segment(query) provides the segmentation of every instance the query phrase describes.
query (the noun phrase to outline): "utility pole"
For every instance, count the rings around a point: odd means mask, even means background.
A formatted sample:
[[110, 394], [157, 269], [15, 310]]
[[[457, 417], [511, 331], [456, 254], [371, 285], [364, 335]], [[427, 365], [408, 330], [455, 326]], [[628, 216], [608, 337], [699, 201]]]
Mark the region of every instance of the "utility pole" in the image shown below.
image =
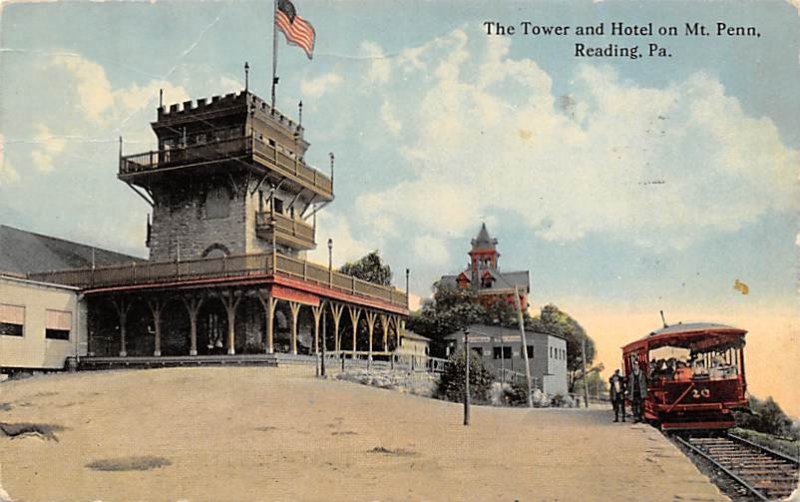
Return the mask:
[[582, 340], [582, 344], [581, 348], [582, 352], [582, 363], [583, 375], [584, 399], [584, 403], [586, 408], [588, 408], [588, 385], [587, 380], [586, 357], [586, 339], [585, 336]]
[[525, 371], [527, 387], [527, 402], [529, 408], [533, 408], [531, 382], [531, 375], [529, 363], [525, 330], [521, 304], [519, 296], [519, 286], [514, 286], [514, 297], [517, 310], [519, 328], [521, 337], [522, 349], [525, 366]]
[[323, 308], [322, 323], [322, 351], [321, 355], [322, 355], [321, 363], [320, 368], [321, 366], [321, 376], [324, 378], [326, 375], [325, 361], [326, 349], [326, 342], [327, 338], [326, 333], [326, 316]]
[[469, 382], [470, 376], [470, 359], [469, 336], [469, 329], [465, 327], [464, 332], [465, 362], [465, 382], [464, 405], [464, 420], [463, 425], [467, 426], [470, 425], [470, 386]]

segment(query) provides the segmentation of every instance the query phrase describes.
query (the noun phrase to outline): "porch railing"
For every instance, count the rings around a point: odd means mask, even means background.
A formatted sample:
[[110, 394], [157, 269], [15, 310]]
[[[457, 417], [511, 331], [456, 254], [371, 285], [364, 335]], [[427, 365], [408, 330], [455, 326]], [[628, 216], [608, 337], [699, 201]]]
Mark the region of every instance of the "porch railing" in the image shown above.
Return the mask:
[[326, 267], [277, 253], [274, 264], [272, 253], [264, 253], [169, 262], [135, 262], [130, 264], [82, 269], [75, 269], [28, 274], [29, 279], [73, 286], [86, 289], [91, 288], [182, 282], [199, 279], [268, 275], [276, 274], [291, 277], [331, 288], [338, 291], [388, 303], [395, 306], [406, 307], [407, 301], [405, 293], [392, 287], [378, 285], [335, 271], [331, 271]]

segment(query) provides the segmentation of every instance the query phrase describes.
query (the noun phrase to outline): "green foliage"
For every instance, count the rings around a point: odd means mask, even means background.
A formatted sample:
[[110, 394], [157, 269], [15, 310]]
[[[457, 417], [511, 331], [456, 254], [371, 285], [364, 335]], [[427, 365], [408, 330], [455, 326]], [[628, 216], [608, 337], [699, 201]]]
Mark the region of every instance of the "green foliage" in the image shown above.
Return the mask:
[[800, 432], [797, 427], [793, 425], [792, 421], [783, 411], [771, 396], [764, 400], [760, 400], [754, 396], [750, 396], [749, 401], [750, 409], [751, 413], [740, 412], [736, 412], [735, 417], [737, 426], [743, 428], [787, 438], [800, 439]]
[[340, 268], [340, 272], [368, 282], [386, 286], [391, 286], [392, 272], [390, 266], [383, 263], [377, 250], [375, 250], [356, 261], [347, 263]]
[[565, 337], [567, 344], [567, 368], [570, 373], [570, 390], [574, 392], [574, 386], [582, 371], [582, 342], [586, 339], [586, 364], [588, 370], [594, 359], [596, 351], [594, 341], [587, 334], [581, 325], [567, 313], [562, 311], [555, 304], [548, 304], [541, 309], [540, 315], [532, 319], [529, 324], [534, 331]]
[[731, 429], [732, 433], [771, 449], [796, 458], [800, 458], [800, 439], [796, 425], [794, 437], [784, 438], [778, 438], [772, 435], [738, 427]]
[[[441, 399], [458, 402], [463, 400], [465, 389], [465, 371], [466, 359], [462, 350], [451, 356], [441, 376], [436, 394]], [[487, 403], [490, 397], [489, 393], [494, 379], [491, 373], [484, 365], [481, 357], [474, 352], [470, 350], [470, 395], [473, 402], [478, 403]]]
[[459, 331], [472, 324], [498, 324], [508, 327], [516, 327], [518, 322], [515, 308], [506, 302], [498, 301], [487, 307], [479, 302], [477, 293], [469, 288], [464, 289], [443, 284], [438, 282], [433, 285], [433, 299], [423, 303], [421, 310], [411, 316], [407, 324], [408, 329], [431, 339], [433, 354], [443, 354], [445, 345], [444, 337], [455, 332]]

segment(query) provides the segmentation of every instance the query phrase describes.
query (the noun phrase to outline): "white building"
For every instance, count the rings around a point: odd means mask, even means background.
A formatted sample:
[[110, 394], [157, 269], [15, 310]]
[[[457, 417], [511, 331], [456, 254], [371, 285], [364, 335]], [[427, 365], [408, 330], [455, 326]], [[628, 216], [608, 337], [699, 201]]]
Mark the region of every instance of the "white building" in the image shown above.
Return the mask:
[[85, 304], [81, 302], [77, 288], [27, 280], [11, 275], [0, 275], [0, 371], [6, 373], [24, 369], [64, 370], [67, 358], [86, 354], [86, 315]]

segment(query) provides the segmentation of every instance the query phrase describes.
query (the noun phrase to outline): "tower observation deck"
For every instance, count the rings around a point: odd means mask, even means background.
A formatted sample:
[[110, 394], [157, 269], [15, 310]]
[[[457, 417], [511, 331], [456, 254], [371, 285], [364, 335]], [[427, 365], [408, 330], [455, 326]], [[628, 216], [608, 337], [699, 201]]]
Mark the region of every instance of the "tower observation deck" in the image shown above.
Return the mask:
[[157, 149], [142, 153], [120, 156], [118, 178], [146, 194], [153, 207], [153, 222], [147, 234], [151, 260], [189, 259], [232, 254], [246, 254], [270, 251], [273, 244], [284, 254], [302, 258], [305, 251], [315, 247], [315, 212], [334, 198], [332, 177], [307, 164], [304, 159], [309, 143], [305, 140], [303, 127], [290, 119], [251, 92], [243, 91], [239, 93], [159, 107], [157, 118], [151, 125], [157, 139]]

